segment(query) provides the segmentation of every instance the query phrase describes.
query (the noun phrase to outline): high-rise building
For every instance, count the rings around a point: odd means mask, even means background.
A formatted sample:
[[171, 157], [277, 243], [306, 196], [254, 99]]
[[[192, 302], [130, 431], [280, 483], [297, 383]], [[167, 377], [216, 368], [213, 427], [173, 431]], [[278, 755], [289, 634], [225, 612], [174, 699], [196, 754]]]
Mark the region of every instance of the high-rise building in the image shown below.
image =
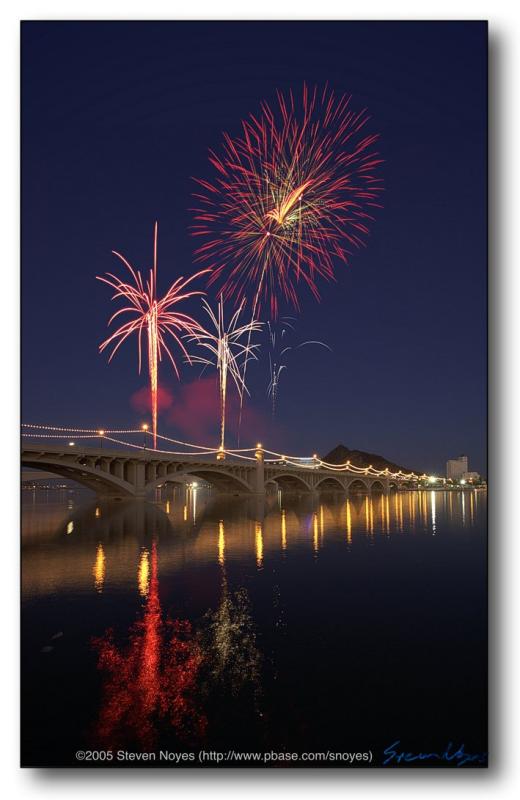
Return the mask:
[[456, 458], [448, 460], [446, 466], [446, 478], [454, 480], [460, 480], [464, 474], [468, 472], [468, 458], [464, 454]]

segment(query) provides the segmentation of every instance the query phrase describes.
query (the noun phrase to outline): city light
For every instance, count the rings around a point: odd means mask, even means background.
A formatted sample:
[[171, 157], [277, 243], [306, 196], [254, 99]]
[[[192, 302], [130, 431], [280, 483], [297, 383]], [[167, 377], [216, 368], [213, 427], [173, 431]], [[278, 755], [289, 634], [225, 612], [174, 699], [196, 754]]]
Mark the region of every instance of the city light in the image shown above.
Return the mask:
[[428, 480], [430, 484], [431, 482], [432, 484], [437, 482], [437, 480], [436, 476], [429, 476]]
[[73, 441], [71, 441], [68, 443], [70, 447], [74, 446], [75, 444], [75, 442]]

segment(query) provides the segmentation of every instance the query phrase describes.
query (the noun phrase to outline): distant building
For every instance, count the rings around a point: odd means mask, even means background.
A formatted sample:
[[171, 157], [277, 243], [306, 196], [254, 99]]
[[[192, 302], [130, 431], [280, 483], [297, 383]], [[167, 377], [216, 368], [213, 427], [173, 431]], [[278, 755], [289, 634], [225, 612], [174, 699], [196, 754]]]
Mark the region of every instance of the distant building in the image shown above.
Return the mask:
[[462, 479], [464, 474], [468, 472], [468, 460], [467, 456], [462, 455], [454, 459], [448, 460], [446, 466], [446, 477], [455, 481]]
[[465, 472], [462, 476], [461, 480], [464, 480], [469, 483], [479, 483], [480, 481], [480, 474], [476, 472]]

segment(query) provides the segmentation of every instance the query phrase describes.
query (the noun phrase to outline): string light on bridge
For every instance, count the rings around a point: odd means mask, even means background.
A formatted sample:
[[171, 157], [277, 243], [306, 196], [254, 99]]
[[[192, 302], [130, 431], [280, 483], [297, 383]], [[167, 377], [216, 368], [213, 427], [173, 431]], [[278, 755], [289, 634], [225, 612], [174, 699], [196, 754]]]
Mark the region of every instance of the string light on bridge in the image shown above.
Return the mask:
[[[184, 457], [197, 456], [202, 458], [212, 455], [218, 460], [223, 460], [226, 456], [251, 462], [266, 459], [266, 465], [281, 463], [301, 469], [313, 469], [320, 468], [330, 472], [345, 473], [375, 477], [382, 477], [403, 481], [428, 481], [429, 476], [425, 474], [405, 473], [401, 471], [391, 472], [388, 467], [379, 471], [371, 465], [367, 467], [358, 467], [349, 460], [341, 464], [334, 464], [326, 462], [315, 453], [310, 458], [288, 455], [266, 449], [258, 442], [255, 448], [222, 449], [222, 448], [185, 442], [158, 434], [157, 439], [174, 444], [186, 449], [182, 450], [165, 449], [154, 449], [159, 454]], [[131, 436], [147, 434], [148, 427], [145, 422], [138, 429], [94, 429], [26, 424], [24, 422], [22, 436], [26, 438], [53, 439], [69, 439], [72, 433], [76, 439], [97, 439], [103, 445], [103, 440], [134, 449], [143, 449], [143, 445], [118, 438], [111, 434], [124, 434]], [[444, 479], [434, 478], [437, 482]], [[273, 458], [264, 459], [267, 455]]]

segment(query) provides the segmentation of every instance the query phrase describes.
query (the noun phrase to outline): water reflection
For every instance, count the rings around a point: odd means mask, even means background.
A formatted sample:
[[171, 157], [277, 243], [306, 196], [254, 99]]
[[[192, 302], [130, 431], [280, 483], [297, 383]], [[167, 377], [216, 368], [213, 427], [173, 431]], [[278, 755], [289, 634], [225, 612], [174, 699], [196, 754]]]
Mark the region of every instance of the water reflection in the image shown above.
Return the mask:
[[347, 539], [347, 543], [350, 545], [352, 542], [352, 521], [351, 506], [350, 499], [347, 498], [346, 503], [346, 519]]
[[[385, 681], [398, 689], [398, 707], [411, 680], [414, 698], [422, 691], [426, 674], [430, 686], [440, 679], [427, 672], [435, 626], [424, 626], [424, 619], [442, 619], [439, 630], [475, 617], [475, 593], [460, 590], [460, 575], [474, 574], [470, 554], [485, 521], [486, 494], [478, 491], [425, 491], [373, 496], [330, 494], [295, 496], [283, 493], [263, 498], [213, 497], [202, 488], [158, 490], [155, 503], [83, 501], [79, 495], [37, 505], [29, 498], [23, 512], [23, 591], [30, 613], [43, 609], [31, 633], [36, 654], [59, 666], [59, 652], [67, 653], [66, 675], [82, 674], [82, 680], [66, 686], [70, 695], [86, 693], [85, 724], [77, 732], [79, 747], [84, 730], [91, 731], [89, 746], [98, 749], [211, 746], [245, 747], [247, 741], [253, 750], [302, 742], [310, 750], [314, 734], [336, 730], [335, 748], [344, 741], [346, 707], [357, 730], [367, 715], [366, 705], [377, 693], [377, 719], [381, 701], [390, 703], [385, 713], [392, 720], [396, 714]], [[52, 697], [60, 682], [37, 663], [33, 696]], [[390, 641], [398, 640], [415, 666], [402, 684], [398, 657], [386, 661]], [[434, 644], [437, 649], [462, 640], [453, 633]], [[366, 624], [378, 632], [367, 646]], [[44, 638], [37, 624], [52, 619]], [[421, 592], [426, 583], [443, 591]]]
[[287, 532], [286, 515], [286, 511], [282, 507], [281, 512], [281, 546], [284, 552], [287, 548]]
[[99, 543], [97, 549], [95, 562], [93, 567], [94, 585], [96, 592], [102, 592], [105, 578], [106, 567], [105, 565], [106, 559], [102, 543]]
[[223, 520], [220, 519], [218, 529], [218, 560], [219, 564], [223, 567], [225, 563], [225, 535], [224, 524]]
[[[168, 550], [163, 555], [165, 569], [180, 569], [186, 560], [209, 563], [215, 559], [214, 532], [218, 530], [217, 562], [222, 565], [225, 559], [251, 558], [260, 571], [272, 552], [280, 551], [289, 556], [293, 548], [309, 547], [311, 554], [316, 560], [338, 530], [345, 530], [345, 542], [350, 547], [365, 537], [370, 544], [378, 537], [423, 533], [438, 534], [445, 525], [456, 525], [468, 530], [474, 527], [486, 497], [484, 492], [476, 490], [455, 492], [427, 491], [400, 493], [390, 496], [341, 496], [301, 497], [296, 500], [286, 495], [281, 506], [277, 495], [266, 499], [214, 498], [193, 497], [201, 490], [190, 490], [191, 500], [187, 506], [181, 494], [154, 503], [100, 503], [76, 507], [70, 500], [65, 513], [62, 504], [46, 504], [44, 508], [26, 504], [23, 515], [23, 536], [24, 554], [23, 587], [27, 595], [45, 593], [51, 587], [56, 591], [67, 590], [72, 584], [77, 591], [92, 588], [98, 593], [104, 591], [109, 580], [112, 589], [129, 584], [137, 569], [139, 590], [142, 596], [146, 595], [150, 564], [150, 547], [137, 541], [143, 532], [168, 540]], [[69, 547], [63, 546], [63, 536], [72, 541]]]
[[[132, 745], [151, 749], [163, 735], [184, 744], [194, 741], [203, 742], [208, 724], [205, 709], [209, 709], [213, 735], [218, 735], [218, 721], [225, 711], [227, 727], [230, 713], [237, 715], [237, 724], [261, 725], [260, 696], [260, 654], [257, 644], [248, 593], [243, 586], [232, 592], [228, 586], [225, 563], [225, 530], [223, 521], [218, 522], [218, 560], [221, 570], [220, 600], [215, 611], [208, 610], [195, 630], [189, 620], [164, 618], [159, 597], [158, 552], [157, 540], [153, 540], [150, 553], [143, 548], [139, 562], [137, 580], [139, 592], [146, 600], [142, 616], [130, 627], [123, 644], [117, 645], [113, 628], [92, 642], [98, 653], [98, 667], [103, 674], [101, 709], [92, 737], [99, 747], [113, 748]], [[262, 564], [261, 526], [257, 522], [257, 565]], [[232, 697], [235, 710], [230, 711], [229, 702]]]
[[[99, 715], [92, 738], [97, 746], [110, 749], [126, 746], [137, 746], [147, 750], [154, 747], [162, 731], [166, 731], [170, 740], [173, 734], [180, 743], [199, 741], [204, 735], [207, 720], [199, 710], [197, 696], [198, 674], [202, 661], [202, 653], [193, 633], [191, 625], [187, 620], [163, 618], [159, 594], [157, 543], [154, 539], [151, 550], [149, 586], [146, 587], [147, 597], [142, 618], [133, 624], [128, 634], [128, 643], [116, 644], [113, 630], [109, 629], [103, 636], [92, 641], [99, 655], [98, 668], [104, 674]], [[140, 564], [148, 564], [148, 554], [143, 554]], [[140, 591], [144, 588], [140, 569], [139, 578]]]
[[150, 567], [150, 561], [148, 549], [143, 548], [139, 561], [137, 582], [140, 595], [145, 598], [148, 596], [149, 589]]
[[263, 552], [264, 548], [263, 541], [262, 524], [259, 522], [255, 522], [255, 542], [256, 562], [258, 569], [261, 569], [263, 565]]
[[[226, 539], [224, 522], [218, 521], [218, 562], [220, 566], [220, 598], [216, 609], [207, 611], [201, 622], [198, 633], [198, 639], [203, 655], [200, 690], [210, 721], [210, 736], [224, 742], [227, 730], [241, 730], [245, 736], [255, 735], [262, 720], [260, 707], [261, 689], [260, 675], [262, 659], [259, 651], [248, 591], [242, 586], [233, 591], [229, 586], [225, 560]], [[263, 543], [261, 525], [257, 522], [255, 526], [256, 536], [257, 567], [261, 567]]]

